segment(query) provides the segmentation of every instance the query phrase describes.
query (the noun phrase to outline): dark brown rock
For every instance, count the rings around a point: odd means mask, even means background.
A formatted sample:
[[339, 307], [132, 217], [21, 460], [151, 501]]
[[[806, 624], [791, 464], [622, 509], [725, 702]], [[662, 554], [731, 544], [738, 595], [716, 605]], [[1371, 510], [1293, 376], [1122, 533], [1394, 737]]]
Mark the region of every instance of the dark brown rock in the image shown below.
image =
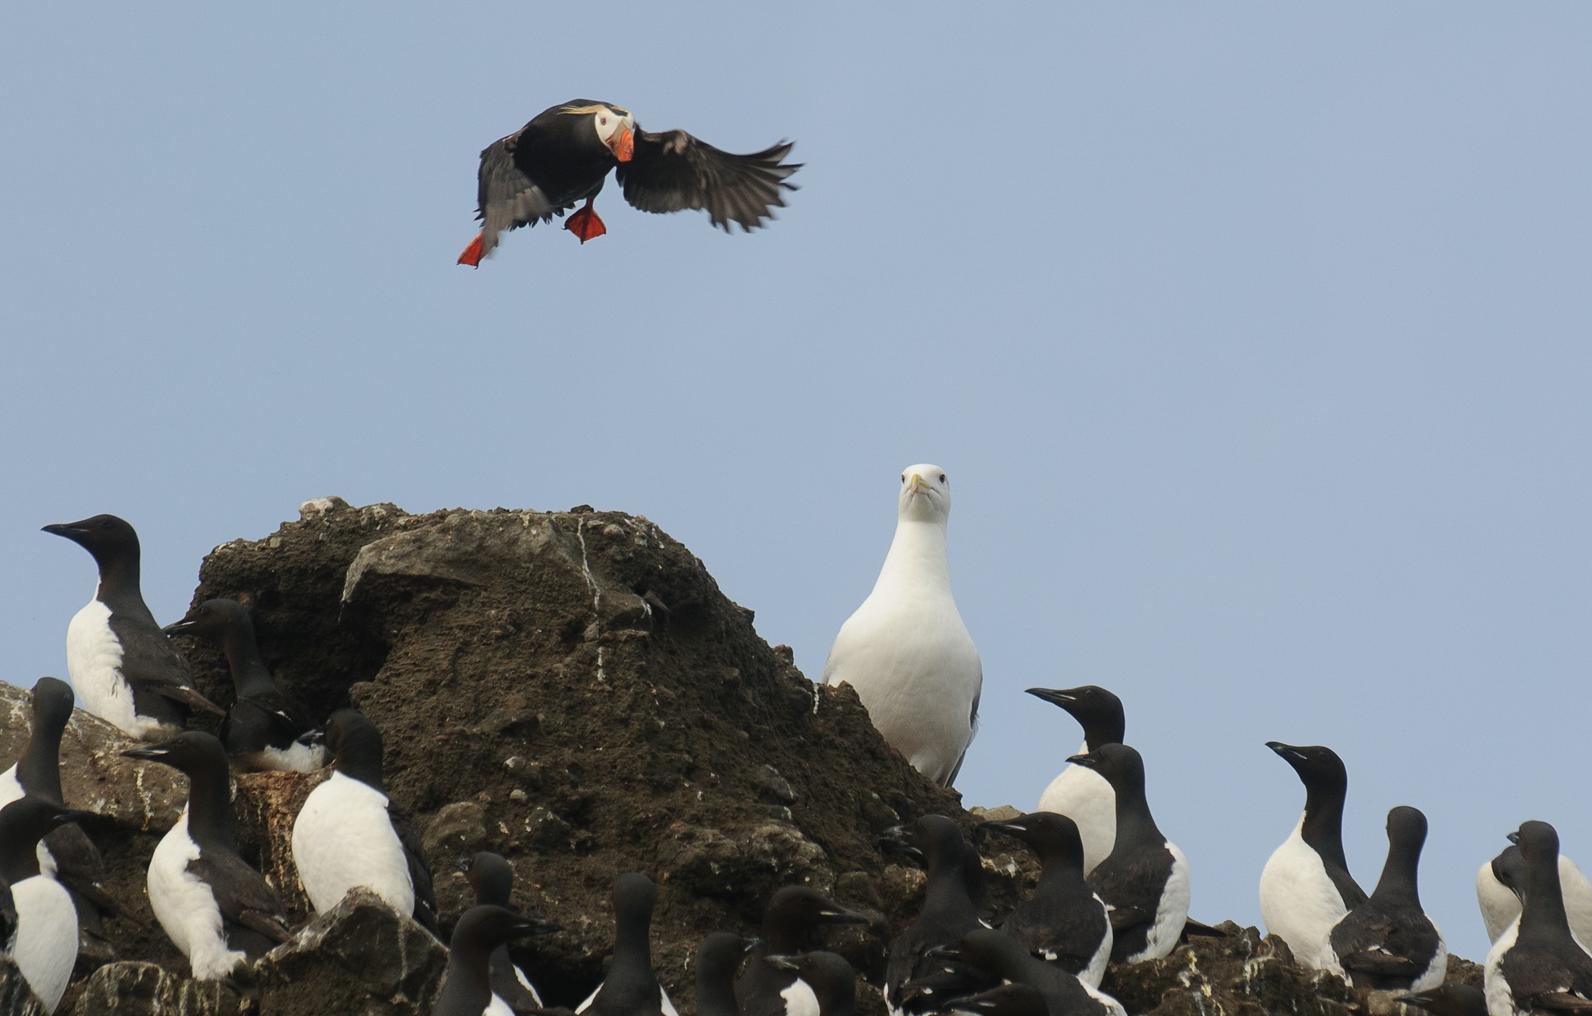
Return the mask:
[[45, 1009], [35, 996], [13, 961], [8, 956], [0, 955], [0, 1016], [45, 1016]]

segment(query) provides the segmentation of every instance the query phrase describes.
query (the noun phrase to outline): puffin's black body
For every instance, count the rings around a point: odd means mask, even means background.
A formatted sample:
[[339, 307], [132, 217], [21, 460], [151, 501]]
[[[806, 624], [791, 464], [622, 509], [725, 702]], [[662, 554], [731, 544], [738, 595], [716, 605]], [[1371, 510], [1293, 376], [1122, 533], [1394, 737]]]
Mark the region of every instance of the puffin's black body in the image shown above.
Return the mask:
[[447, 964], [438, 996], [432, 1012], [433, 1016], [482, 1016], [496, 995], [489, 978], [489, 957], [499, 950], [505, 950], [509, 940], [549, 930], [543, 923], [521, 917], [503, 907], [487, 904], [479, 904], [467, 910], [460, 918], [451, 937]]
[[1485, 989], [1489, 1012], [1501, 1010], [1582, 1013], [1592, 1010], [1592, 959], [1573, 938], [1565, 911], [1558, 869], [1559, 841], [1555, 829], [1544, 821], [1523, 822], [1516, 838], [1526, 865], [1526, 888], [1516, 941], [1500, 956], [1490, 957]]
[[219, 735], [228, 755], [246, 768], [312, 771], [324, 765], [324, 750], [298, 741], [311, 727], [302, 710], [279, 690], [259, 651], [247, 606], [232, 600], [212, 599], [199, 604], [185, 618], [164, 628], [166, 636], [187, 635], [203, 638], [225, 652], [235, 691], [235, 699], [222, 722]]
[[1437, 930], [1421, 906], [1417, 886], [1418, 861], [1427, 833], [1427, 820], [1416, 808], [1401, 806], [1390, 810], [1387, 821], [1389, 852], [1380, 880], [1368, 900], [1348, 913], [1331, 932], [1330, 943], [1340, 965], [1358, 988], [1381, 990], [1419, 990], [1438, 987], [1446, 970], [1446, 948]]
[[999, 929], [1018, 941], [1034, 956], [1053, 963], [1075, 976], [1082, 976], [1093, 964], [1101, 967], [1088, 979], [1097, 986], [1105, 957], [1100, 955], [1110, 938], [1111, 929], [1104, 904], [1084, 879], [1082, 842], [1076, 825], [1069, 817], [1047, 812], [1036, 812], [1005, 822], [986, 822], [983, 828], [1017, 838], [1031, 848], [1039, 857], [1043, 869], [1036, 890], [1014, 908]]
[[[168, 741], [123, 751], [125, 757], [168, 765], [187, 775], [189, 782], [186, 835], [198, 849], [198, 856], [187, 863], [186, 874], [209, 888], [222, 920], [222, 930], [228, 949], [242, 951], [251, 962], [292, 935], [285, 922], [282, 900], [259, 873], [237, 853], [232, 816], [230, 772], [224, 748], [215, 736], [203, 731], [187, 731]], [[180, 828], [174, 828], [166, 836], [181, 835]], [[196, 971], [197, 977], [212, 975]]]
[[742, 1016], [786, 1016], [789, 1008], [784, 994], [800, 977], [790, 963], [775, 964], [768, 960], [773, 956], [790, 956], [816, 949], [819, 929], [824, 925], [866, 923], [868, 918], [847, 910], [817, 891], [805, 886], [786, 886], [772, 896], [765, 912], [762, 927], [762, 947], [755, 950], [736, 986], [736, 993]]
[[646, 876], [638, 873], [626, 873], [616, 879], [613, 891], [613, 904], [616, 922], [613, 956], [606, 977], [595, 992], [577, 1011], [602, 1016], [676, 1016], [676, 1012], [657, 977], [651, 962], [650, 925], [656, 898], [656, 887]]
[[[499, 854], [484, 851], [473, 854], [465, 873], [475, 892], [477, 905], [489, 905], [511, 910], [513, 870], [508, 861]], [[493, 949], [489, 958], [489, 981], [492, 992], [513, 1008], [541, 1008], [542, 1002], [539, 994], [511, 958], [507, 940]]]
[[[160, 725], [168, 734], [183, 727], [191, 711], [196, 709], [220, 715], [224, 712], [195, 690], [187, 662], [166, 639], [143, 599], [140, 586], [141, 551], [135, 529], [127, 522], [113, 515], [102, 514], [75, 522], [46, 525], [42, 531], [76, 542], [92, 555], [100, 572], [95, 598], [110, 613], [106, 622], [121, 651], [115, 678], [128, 684], [137, 721]], [[101, 708], [89, 695], [112, 678], [105, 673], [71, 674], [88, 710], [102, 716]], [[72, 633], [69, 627], [67, 660], [72, 664]], [[146, 730], [127, 730], [136, 737], [148, 736]]]
[[783, 206], [782, 191], [797, 189], [785, 179], [800, 166], [783, 162], [792, 145], [783, 142], [749, 155], [731, 155], [679, 130], [655, 133], [639, 130], [628, 110], [614, 104], [576, 98], [543, 111], [519, 130], [495, 142], [482, 151], [478, 178], [478, 215], [483, 230], [459, 257], [459, 263], [475, 266], [496, 247], [500, 232], [553, 219], [583, 200], [588, 204], [565, 224], [583, 242], [607, 231], [590, 206], [613, 169], [629, 204], [643, 211], [662, 213], [690, 209], [708, 210], [713, 224], [728, 231], [732, 221], [747, 231], [764, 223], [774, 206]]
[[920, 817], [909, 827], [897, 827], [887, 832], [883, 845], [891, 850], [911, 856], [925, 864], [927, 873], [924, 901], [916, 921], [890, 944], [886, 968], [884, 992], [887, 1005], [894, 1011], [901, 1010], [906, 983], [937, 971], [941, 963], [930, 954], [932, 950], [957, 944], [967, 932], [980, 927], [976, 906], [969, 892], [965, 858], [966, 846], [959, 826], [940, 814]]

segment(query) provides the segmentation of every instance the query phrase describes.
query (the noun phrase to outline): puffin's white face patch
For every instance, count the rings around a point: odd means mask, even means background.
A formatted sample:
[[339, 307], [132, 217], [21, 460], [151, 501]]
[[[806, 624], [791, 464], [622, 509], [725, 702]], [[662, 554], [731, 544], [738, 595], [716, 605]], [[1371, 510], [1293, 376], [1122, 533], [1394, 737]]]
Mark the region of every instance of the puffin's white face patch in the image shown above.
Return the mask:
[[616, 111], [610, 107], [602, 106], [593, 115], [592, 121], [600, 141], [606, 146], [610, 146], [615, 134], [623, 127], [630, 127], [633, 131], [633, 117], [630, 113]]
[[900, 518], [918, 521], [945, 521], [948, 517], [950, 506], [950, 495], [947, 474], [940, 466], [932, 464], [920, 463], [908, 467], [902, 472], [898, 503]]

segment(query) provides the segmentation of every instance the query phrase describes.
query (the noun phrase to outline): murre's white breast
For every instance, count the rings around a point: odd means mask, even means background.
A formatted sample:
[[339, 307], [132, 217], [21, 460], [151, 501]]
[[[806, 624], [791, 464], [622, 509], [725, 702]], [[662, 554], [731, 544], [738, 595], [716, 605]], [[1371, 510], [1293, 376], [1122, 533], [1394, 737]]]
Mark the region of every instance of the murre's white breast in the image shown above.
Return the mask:
[[1502, 975], [1500, 964], [1505, 954], [1515, 945], [1519, 923], [1518, 918], [1505, 927], [1493, 944], [1486, 958], [1484, 966], [1484, 993], [1489, 1016], [1513, 1016], [1518, 1011], [1514, 1001], [1512, 989]]
[[308, 745], [298, 740], [284, 748], [266, 747], [257, 752], [239, 754], [235, 759], [240, 768], [250, 771], [276, 771], [315, 772], [326, 765], [326, 752], [323, 745]]
[[813, 989], [799, 977], [779, 993], [784, 1003], [786, 1016], [819, 1016], [820, 1007]]
[[1176, 948], [1187, 920], [1191, 895], [1190, 878], [1190, 867], [1185, 856], [1175, 844], [1167, 841], [1165, 845], [1172, 856], [1172, 865], [1158, 903], [1154, 922], [1147, 935], [1144, 949], [1126, 959], [1127, 963], [1164, 957]]
[[1259, 888], [1260, 909], [1267, 931], [1286, 941], [1297, 961], [1312, 969], [1338, 970], [1330, 945], [1331, 930], [1348, 913], [1340, 894], [1327, 872], [1322, 857], [1302, 839], [1303, 815], [1286, 840], [1272, 853], [1262, 872]]
[[75, 908], [67, 890], [54, 880], [40, 875], [21, 880], [11, 887], [18, 920], [11, 954], [21, 973], [48, 1012], [54, 1012], [67, 986], [78, 952], [78, 926]]
[[510, 1006], [499, 996], [493, 993], [487, 1006], [483, 1011], [482, 1016], [516, 1016]]
[[[1082, 766], [1067, 764], [1045, 789], [1037, 805], [1037, 810], [1061, 814], [1073, 819], [1082, 839], [1084, 854], [1083, 868], [1086, 875], [1110, 854], [1115, 841], [1115, 795], [1108, 781], [1096, 771]], [[1085, 740], [1074, 754], [1087, 753], [1088, 746]]]
[[335, 907], [350, 890], [360, 885], [370, 889], [401, 914], [412, 915], [416, 900], [405, 851], [392, 825], [386, 795], [360, 781], [336, 772], [312, 791], [296, 819], [291, 838], [293, 857], [304, 887], [317, 913]]
[[145, 739], [161, 735], [165, 730], [158, 721], [137, 715], [131, 687], [120, 672], [123, 650], [109, 623], [111, 612], [105, 604], [96, 599], [90, 601], [73, 616], [67, 630], [67, 662], [70, 681], [76, 692], [78, 705], [136, 738]]
[[212, 888], [189, 870], [189, 863], [200, 856], [200, 849], [188, 832], [188, 812], [186, 805], [177, 822], [160, 841], [152, 855], [146, 882], [151, 907], [163, 929], [174, 944], [189, 959], [194, 977], [204, 980], [220, 979], [228, 975], [246, 958], [245, 952], [228, 948], [222, 916]]

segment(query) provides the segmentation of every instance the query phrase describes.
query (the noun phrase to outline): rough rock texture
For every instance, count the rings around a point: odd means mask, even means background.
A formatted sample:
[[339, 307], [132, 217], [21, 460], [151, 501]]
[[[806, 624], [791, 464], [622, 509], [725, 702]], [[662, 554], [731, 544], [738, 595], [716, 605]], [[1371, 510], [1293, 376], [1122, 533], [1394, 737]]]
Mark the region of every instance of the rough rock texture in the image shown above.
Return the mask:
[[315, 1012], [370, 1016], [426, 1016], [447, 962], [446, 948], [412, 919], [399, 915], [368, 890], [356, 890], [330, 911], [314, 918], [293, 940], [275, 948], [256, 967], [260, 1016], [294, 1016]]
[[[827, 941], [877, 983], [888, 943], [921, 905], [923, 872], [882, 858], [875, 841], [884, 828], [931, 811], [976, 828], [955, 793], [929, 785], [877, 736], [851, 689], [817, 689], [794, 668], [788, 648], [768, 646], [754, 631], [751, 612], [726, 600], [700, 561], [644, 518], [580, 508], [564, 513], [452, 510], [413, 517], [387, 504], [354, 509], [337, 499], [319, 499], [266, 539], [225, 543], [204, 560], [194, 602], [222, 595], [252, 604], [260, 648], [282, 687], [318, 719], [344, 704], [361, 707], [385, 734], [387, 780], [394, 807], [414, 818], [435, 877], [444, 934], [471, 900], [458, 863], [479, 848], [499, 851], [516, 867], [515, 903], [564, 927], [516, 952], [551, 1004], [576, 1004], [600, 980], [613, 929], [608, 894], [617, 872], [647, 871], [661, 886], [654, 926], [655, 963], [672, 996], [691, 1011], [693, 948], [712, 929], [755, 929], [764, 901], [780, 884], [809, 883], [872, 915], [872, 924], [836, 929]], [[411, 921], [360, 895], [313, 921], [231, 989], [188, 981], [186, 965], [155, 924], [144, 897], [143, 872], [155, 842], [180, 809], [186, 783], [172, 771], [115, 758], [125, 741], [109, 727], [79, 714], [67, 739], [68, 800], [108, 813], [99, 837], [131, 916], [113, 926], [119, 949], [120, 962], [73, 986], [61, 1012], [114, 1014], [162, 1011], [300, 1016], [330, 1012], [399, 1016], [426, 1013], [443, 964], [444, 949]], [[1345, 1012], [1364, 1006], [1342, 987], [1299, 971], [1280, 944], [1236, 927], [1161, 961], [1113, 971], [1107, 984], [1134, 1013]], [[235, 798], [241, 850], [281, 890], [297, 926], [310, 918], [288, 848], [293, 815], [323, 773], [242, 775]], [[1001, 914], [1037, 874], [1030, 855], [1007, 839], [972, 835], [986, 853], [990, 914]], [[209, 645], [183, 640], [201, 690], [223, 706], [233, 697], [224, 661]], [[1, 748], [20, 746], [21, 695], [0, 687]], [[862, 1013], [883, 1012], [876, 989], [859, 992]]]
[[113, 1013], [117, 1016], [244, 1016], [252, 1011], [235, 990], [217, 981], [200, 982], [185, 978], [153, 963], [122, 961], [101, 966], [89, 977], [71, 1010], [63, 1005], [61, 1011], [80, 1016], [102, 1016]]
[[0, 955], [0, 1016], [45, 1016], [45, 1011], [42, 1005], [33, 994], [17, 967], [8, 956]]

